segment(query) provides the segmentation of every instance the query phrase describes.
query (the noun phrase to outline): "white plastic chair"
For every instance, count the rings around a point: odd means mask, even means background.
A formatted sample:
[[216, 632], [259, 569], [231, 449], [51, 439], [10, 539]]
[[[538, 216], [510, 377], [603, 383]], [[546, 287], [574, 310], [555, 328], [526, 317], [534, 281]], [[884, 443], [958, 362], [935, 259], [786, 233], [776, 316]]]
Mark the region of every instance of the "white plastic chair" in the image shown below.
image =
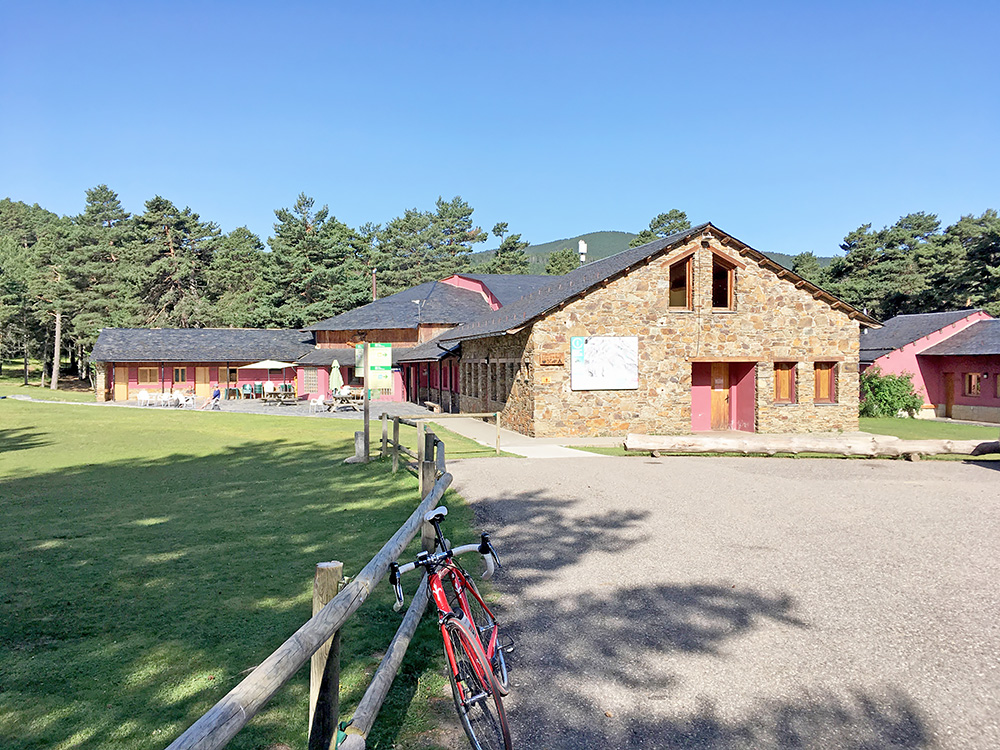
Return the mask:
[[150, 402], [150, 395], [147, 390], [143, 389], [138, 392], [137, 396], [138, 406], [142, 407], [149, 406]]

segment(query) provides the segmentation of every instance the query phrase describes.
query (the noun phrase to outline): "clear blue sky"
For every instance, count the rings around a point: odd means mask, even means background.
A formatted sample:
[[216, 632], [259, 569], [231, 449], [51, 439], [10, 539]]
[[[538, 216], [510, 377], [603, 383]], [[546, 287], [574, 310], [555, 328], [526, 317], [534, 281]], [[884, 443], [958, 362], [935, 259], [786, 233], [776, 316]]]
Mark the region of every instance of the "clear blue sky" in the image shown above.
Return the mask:
[[399, 2], [35, 2], [8, 0], [0, 11], [0, 194], [70, 215], [82, 211], [85, 189], [106, 182], [133, 213], [157, 193], [218, 223], [225, 232], [244, 224], [265, 239], [273, 232], [274, 212], [305, 192], [350, 226], [390, 220], [408, 208], [431, 209], [436, 198], [462, 195], [476, 210], [474, 218], [485, 230], [502, 220], [534, 244], [604, 229], [639, 231], [659, 212], [680, 207], [693, 222], [710, 221], [763, 252], [834, 254], [844, 235], [864, 222], [881, 227], [912, 211], [936, 212], [947, 225], [962, 215], [1000, 207], [1000, 3], [993, 2]]

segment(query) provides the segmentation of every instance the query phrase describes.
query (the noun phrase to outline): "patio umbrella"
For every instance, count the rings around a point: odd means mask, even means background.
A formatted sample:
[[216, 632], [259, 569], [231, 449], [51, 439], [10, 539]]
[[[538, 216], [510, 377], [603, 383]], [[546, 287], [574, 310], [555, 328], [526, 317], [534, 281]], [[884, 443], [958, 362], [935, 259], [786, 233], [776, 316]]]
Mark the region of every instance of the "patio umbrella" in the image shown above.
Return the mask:
[[329, 388], [334, 393], [338, 392], [342, 387], [344, 383], [340, 368], [340, 364], [336, 360], [332, 363], [331, 370]]
[[296, 364], [275, 360], [267, 359], [239, 367], [238, 369], [264, 369], [268, 370], [268, 376], [270, 379], [270, 370], [278, 369], [282, 370], [282, 383], [285, 383], [285, 374], [284, 370], [287, 368], [294, 368]]
[[276, 360], [267, 359], [261, 361], [242, 366], [237, 369], [282, 369], [291, 367], [295, 367], [294, 363], [290, 363]]

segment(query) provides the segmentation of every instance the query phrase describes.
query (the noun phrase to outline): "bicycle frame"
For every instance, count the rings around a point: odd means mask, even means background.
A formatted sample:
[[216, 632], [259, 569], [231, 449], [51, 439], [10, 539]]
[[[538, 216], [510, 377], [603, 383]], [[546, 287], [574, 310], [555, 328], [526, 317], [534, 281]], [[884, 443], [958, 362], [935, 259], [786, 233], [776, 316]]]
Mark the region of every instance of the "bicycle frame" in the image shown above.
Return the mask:
[[[474, 587], [469, 586], [466, 574], [455, 562], [449, 561], [431, 574], [428, 578], [429, 593], [438, 610], [439, 622], [444, 637], [444, 624], [450, 615], [463, 618], [479, 640], [488, 661], [492, 661], [498, 645], [498, 628], [495, 616]], [[493, 622], [487, 643], [483, 641], [483, 637], [473, 619], [468, 600], [469, 592], [483, 608]], [[459, 612], [455, 612], [448, 598], [442, 579], [446, 575], [450, 580], [458, 601]]]

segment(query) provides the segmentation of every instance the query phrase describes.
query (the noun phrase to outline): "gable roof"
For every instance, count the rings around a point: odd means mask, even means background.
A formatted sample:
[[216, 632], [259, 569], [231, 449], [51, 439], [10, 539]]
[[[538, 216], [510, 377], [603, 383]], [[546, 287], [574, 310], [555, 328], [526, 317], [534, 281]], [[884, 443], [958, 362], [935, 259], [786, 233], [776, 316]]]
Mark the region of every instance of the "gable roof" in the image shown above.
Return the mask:
[[378, 329], [404, 329], [417, 328], [419, 324], [437, 324], [458, 325], [490, 311], [490, 306], [479, 292], [435, 281], [425, 283], [380, 299], [309, 326], [306, 331], [332, 331]]
[[459, 273], [458, 276], [480, 282], [497, 298], [501, 305], [506, 305], [541, 287], [548, 285], [554, 277], [545, 275], [489, 274]]
[[919, 356], [934, 356], [951, 355], [966, 356], [989, 355], [1000, 355], [1000, 320], [996, 319], [978, 321], [941, 342], [921, 352]]
[[826, 298], [832, 305], [840, 307], [866, 325], [878, 326], [878, 322], [785, 268], [765, 255], [716, 228], [710, 223], [704, 223], [691, 228], [582, 266], [565, 275], [553, 277], [551, 281], [517, 300], [441, 336], [443, 342], [463, 340], [495, 336], [519, 329], [572, 298], [585, 293], [598, 284], [621, 274], [651, 258], [685, 243], [704, 232], [710, 231], [732, 245], [743, 255], [748, 255], [763, 266], [805, 288], [815, 296]]
[[864, 362], [873, 361], [893, 351], [904, 347], [920, 339], [974, 314], [983, 311], [972, 309], [965, 310], [930, 313], [898, 315], [884, 322], [882, 328], [868, 331], [861, 336], [860, 359]]
[[416, 347], [402, 350], [398, 358], [398, 362], [421, 362], [438, 361], [450, 355], [456, 354], [459, 348], [459, 342], [443, 343], [443, 339], [446, 334], [442, 334]]
[[130, 362], [249, 362], [271, 358], [286, 361], [294, 361], [314, 348], [312, 335], [300, 330], [238, 329], [146, 329], [120, 328], [101, 330], [91, 356], [91, 361]]

